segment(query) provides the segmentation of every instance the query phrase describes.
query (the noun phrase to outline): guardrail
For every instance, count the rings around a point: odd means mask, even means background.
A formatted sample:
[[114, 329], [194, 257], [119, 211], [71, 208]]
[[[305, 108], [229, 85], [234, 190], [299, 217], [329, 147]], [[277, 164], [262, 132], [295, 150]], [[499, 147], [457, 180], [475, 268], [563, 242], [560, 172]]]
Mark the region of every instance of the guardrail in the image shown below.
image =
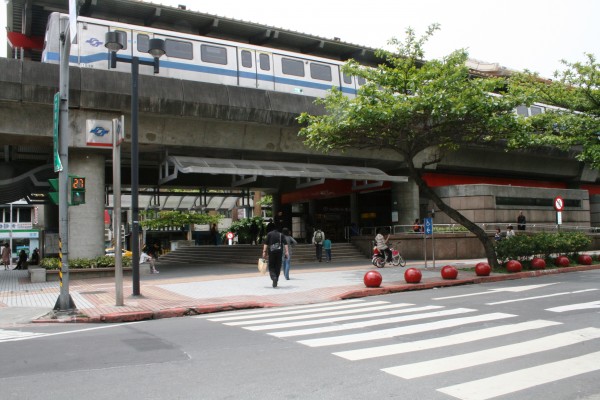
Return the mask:
[[[526, 226], [526, 231], [533, 232], [581, 232], [591, 234], [600, 234], [600, 227], [593, 227], [581, 225], [529, 223]], [[379, 230], [385, 230], [393, 235], [409, 233], [412, 234], [422, 234], [422, 232], [414, 232], [413, 225], [390, 225], [386, 226], [362, 227], [359, 230], [361, 236], [375, 236]], [[452, 234], [469, 232], [466, 228], [460, 224], [433, 224], [433, 230], [435, 234]], [[497, 227], [505, 231], [508, 225], [512, 225], [516, 231], [517, 224], [502, 222], [488, 222], [476, 224], [488, 233], [495, 233]]]

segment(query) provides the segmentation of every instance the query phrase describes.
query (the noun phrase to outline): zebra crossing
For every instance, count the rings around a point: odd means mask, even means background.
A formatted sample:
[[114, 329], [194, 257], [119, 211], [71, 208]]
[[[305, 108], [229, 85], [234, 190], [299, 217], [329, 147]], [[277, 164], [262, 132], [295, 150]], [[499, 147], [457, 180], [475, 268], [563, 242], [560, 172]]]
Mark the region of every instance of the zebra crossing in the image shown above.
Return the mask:
[[0, 329], [0, 343], [2, 342], [17, 341], [30, 339], [38, 337], [46, 336], [47, 334], [22, 331]]
[[[434, 378], [434, 386], [438, 392], [463, 400], [485, 400], [531, 388], [542, 384], [600, 371], [600, 351], [586, 354], [559, 352], [563, 349], [578, 349], [582, 343], [590, 343], [600, 350], [600, 328], [594, 326], [570, 330], [560, 322], [549, 319], [522, 320], [518, 315], [501, 312], [483, 312], [473, 308], [449, 308], [442, 305], [422, 305], [353, 299], [339, 302], [237, 312], [227, 315], [195, 317], [237, 328], [294, 341], [304, 346], [332, 349], [332, 355], [353, 362], [369, 359], [382, 362], [379, 371], [404, 380]], [[570, 304], [546, 309], [549, 315], [563, 313], [574, 310], [600, 308], [600, 302]], [[450, 379], [436, 379], [470, 367], [475, 371], [466, 382], [455, 382]], [[488, 373], [488, 366], [506, 364], [511, 372]], [[515, 360], [524, 360], [538, 364], [518, 367], [514, 371], [511, 363]], [[476, 343], [485, 349], [472, 351]], [[457, 326], [462, 332], [447, 333]], [[420, 355], [414, 359], [402, 355]], [[556, 360], [557, 354], [563, 354], [563, 359]]]

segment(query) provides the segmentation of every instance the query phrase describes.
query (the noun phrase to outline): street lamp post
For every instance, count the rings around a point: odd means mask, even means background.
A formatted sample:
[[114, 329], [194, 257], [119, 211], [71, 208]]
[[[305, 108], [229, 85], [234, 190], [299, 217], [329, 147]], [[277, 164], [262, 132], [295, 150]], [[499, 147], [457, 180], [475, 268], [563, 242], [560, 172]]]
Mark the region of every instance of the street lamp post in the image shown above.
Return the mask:
[[105, 47], [110, 50], [110, 68], [116, 68], [117, 61], [131, 64], [131, 198], [132, 220], [132, 274], [133, 296], [140, 296], [140, 286], [139, 263], [140, 256], [139, 235], [139, 207], [138, 202], [139, 180], [139, 161], [138, 138], [138, 110], [139, 106], [138, 97], [138, 87], [139, 65], [149, 65], [154, 67], [154, 74], [159, 73], [159, 58], [165, 53], [164, 48], [164, 41], [161, 39], [150, 39], [148, 53], [153, 57], [152, 61], [140, 59], [136, 56], [130, 58], [117, 56], [117, 52], [124, 47], [126, 40], [126, 33], [119, 31], [113, 31], [105, 33]]

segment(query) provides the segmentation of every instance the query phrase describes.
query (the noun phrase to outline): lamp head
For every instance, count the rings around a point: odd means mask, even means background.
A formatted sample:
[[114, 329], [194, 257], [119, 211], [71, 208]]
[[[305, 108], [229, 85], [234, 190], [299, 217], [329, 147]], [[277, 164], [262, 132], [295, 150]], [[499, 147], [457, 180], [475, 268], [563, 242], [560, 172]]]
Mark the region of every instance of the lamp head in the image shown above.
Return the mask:
[[163, 55], [165, 54], [164, 45], [165, 44], [164, 40], [155, 38], [149, 40], [149, 48], [148, 52], [155, 58], [159, 58]]
[[105, 33], [105, 47], [111, 51], [116, 52], [124, 48], [126, 37], [125, 33], [120, 31], [113, 31]]

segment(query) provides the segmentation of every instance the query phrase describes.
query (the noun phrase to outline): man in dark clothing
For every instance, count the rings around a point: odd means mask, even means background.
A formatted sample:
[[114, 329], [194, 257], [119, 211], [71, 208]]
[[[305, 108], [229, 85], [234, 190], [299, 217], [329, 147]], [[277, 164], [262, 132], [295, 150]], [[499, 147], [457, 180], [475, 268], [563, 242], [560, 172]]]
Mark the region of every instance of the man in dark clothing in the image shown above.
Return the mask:
[[525, 230], [526, 228], [526, 218], [521, 210], [517, 218], [517, 229], [520, 230]]
[[281, 233], [275, 229], [273, 229], [268, 233], [263, 246], [263, 258], [266, 258], [268, 253], [268, 268], [273, 287], [277, 287], [278, 280], [281, 270], [283, 256], [289, 257], [288, 245], [285, 239]]

